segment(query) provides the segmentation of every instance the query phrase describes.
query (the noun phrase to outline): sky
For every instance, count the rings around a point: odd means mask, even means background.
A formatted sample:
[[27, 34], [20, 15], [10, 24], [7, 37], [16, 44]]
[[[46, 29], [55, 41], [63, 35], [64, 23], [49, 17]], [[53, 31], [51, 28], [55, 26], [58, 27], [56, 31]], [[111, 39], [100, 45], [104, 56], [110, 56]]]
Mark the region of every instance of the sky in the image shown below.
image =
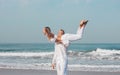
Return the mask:
[[89, 20], [89, 21], [86, 27], [83, 37], [80, 41], [75, 41], [78, 43], [120, 43], [120, 0], [0, 0], [0, 43], [47, 43], [48, 41], [46, 37], [42, 34], [42, 28], [46, 26], [52, 27], [51, 28], [52, 32], [56, 34], [57, 34], [58, 30], [60, 29], [64, 29], [66, 33], [76, 33], [78, 27], [80, 22], [80, 20], [85, 19]]

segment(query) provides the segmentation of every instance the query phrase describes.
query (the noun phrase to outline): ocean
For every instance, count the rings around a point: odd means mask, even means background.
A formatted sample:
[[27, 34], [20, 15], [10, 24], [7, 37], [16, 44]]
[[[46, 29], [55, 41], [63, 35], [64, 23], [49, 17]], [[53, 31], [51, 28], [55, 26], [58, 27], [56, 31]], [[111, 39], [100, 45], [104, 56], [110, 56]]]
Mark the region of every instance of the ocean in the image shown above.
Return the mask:
[[[102, 43], [86, 44], [72, 43], [68, 48], [67, 55], [68, 53], [68, 70], [83, 71], [105, 71], [116, 72], [116, 71], [120, 72], [120, 44], [110, 43]], [[0, 44], [0, 68], [15, 69], [36, 69], [51, 70], [51, 62], [53, 57], [54, 49], [54, 44], [50, 43], [33, 43], [27, 44], [27, 43], [25, 44]]]

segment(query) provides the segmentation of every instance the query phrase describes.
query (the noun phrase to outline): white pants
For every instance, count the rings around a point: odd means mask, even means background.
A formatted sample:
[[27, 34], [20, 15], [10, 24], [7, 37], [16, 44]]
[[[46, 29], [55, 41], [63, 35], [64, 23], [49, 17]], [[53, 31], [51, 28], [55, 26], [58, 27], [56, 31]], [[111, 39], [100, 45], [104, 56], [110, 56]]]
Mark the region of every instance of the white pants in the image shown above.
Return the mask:
[[79, 26], [76, 34], [70, 34], [68, 33], [63, 35], [62, 38], [62, 42], [67, 48], [69, 45], [70, 41], [73, 41], [80, 40], [82, 37], [84, 30], [85, 27], [83, 26], [81, 29]]
[[55, 50], [53, 59], [52, 63], [56, 63], [57, 75], [67, 75], [67, 65], [68, 61], [67, 57], [66, 48], [63, 44], [55, 44]]
[[[84, 30], [85, 27], [80, 28], [79, 26], [78, 29], [76, 33], [77, 34], [67, 34], [63, 35], [63, 39], [67, 40], [71, 41], [80, 40], [82, 37]], [[63, 41], [64, 41], [65, 40], [63, 40]]]
[[67, 59], [62, 59], [61, 61], [61, 59], [56, 62], [57, 75], [67, 75], [67, 63], [68, 63]]

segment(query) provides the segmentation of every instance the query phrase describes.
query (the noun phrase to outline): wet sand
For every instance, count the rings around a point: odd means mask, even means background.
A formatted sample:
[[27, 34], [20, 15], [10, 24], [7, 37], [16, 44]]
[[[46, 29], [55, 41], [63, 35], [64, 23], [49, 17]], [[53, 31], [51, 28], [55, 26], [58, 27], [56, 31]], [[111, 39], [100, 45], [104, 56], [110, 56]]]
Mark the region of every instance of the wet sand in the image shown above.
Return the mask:
[[[56, 71], [52, 70], [53, 71], [47, 70], [30, 70], [16, 69], [0, 69], [0, 75], [57, 75]], [[120, 75], [120, 72], [95, 72], [91, 71], [93, 72], [89, 71], [91, 72], [83, 71], [68, 71], [68, 75]]]

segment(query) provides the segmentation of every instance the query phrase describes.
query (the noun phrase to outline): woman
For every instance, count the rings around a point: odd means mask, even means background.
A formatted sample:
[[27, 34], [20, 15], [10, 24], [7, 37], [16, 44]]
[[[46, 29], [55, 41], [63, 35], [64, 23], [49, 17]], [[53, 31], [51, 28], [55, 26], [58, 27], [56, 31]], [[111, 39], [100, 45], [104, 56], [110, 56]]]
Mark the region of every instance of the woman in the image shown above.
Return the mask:
[[79, 26], [76, 34], [65, 34], [64, 30], [61, 29], [61, 31], [60, 29], [57, 36], [52, 33], [49, 27], [46, 27], [43, 29], [43, 33], [47, 36], [48, 40], [53, 41], [51, 42], [55, 42], [55, 49], [54, 56], [52, 62], [52, 66], [53, 70], [56, 64], [57, 74], [60, 75], [66, 75], [67, 73], [67, 62], [68, 64], [67, 51], [66, 50], [69, 45], [70, 41], [73, 41], [81, 39], [82, 37], [83, 32], [86, 25], [88, 21], [87, 20], [83, 20], [80, 22], [80, 26]]

